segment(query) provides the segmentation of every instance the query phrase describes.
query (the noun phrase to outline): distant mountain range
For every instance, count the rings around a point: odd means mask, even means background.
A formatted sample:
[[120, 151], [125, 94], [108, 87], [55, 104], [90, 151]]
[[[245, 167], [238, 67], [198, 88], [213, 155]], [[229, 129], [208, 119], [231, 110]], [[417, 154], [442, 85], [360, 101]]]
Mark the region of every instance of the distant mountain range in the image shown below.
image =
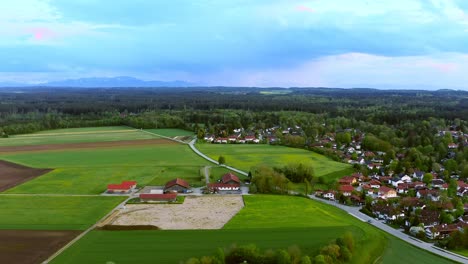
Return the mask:
[[187, 87], [196, 86], [196, 84], [182, 81], [144, 81], [133, 77], [121, 76], [119, 77], [106, 78], [104, 77], [82, 78], [76, 79], [69, 79], [61, 81], [49, 82], [37, 84], [29, 84], [8, 82], [2, 83], [0, 81], [0, 87], [67, 87], [88, 88], [98, 87], [102, 88], [119, 87]]

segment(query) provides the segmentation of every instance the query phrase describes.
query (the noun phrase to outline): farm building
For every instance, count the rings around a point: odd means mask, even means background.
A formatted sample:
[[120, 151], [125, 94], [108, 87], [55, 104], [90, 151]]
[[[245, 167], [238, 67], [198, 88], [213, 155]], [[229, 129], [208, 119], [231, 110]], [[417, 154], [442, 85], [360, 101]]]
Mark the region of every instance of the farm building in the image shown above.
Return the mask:
[[233, 184], [215, 183], [210, 183], [209, 185], [208, 183], [208, 188], [210, 191], [211, 192], [215, 193], [221, 191], [236, 191], [240, 190], [240, 185], [238, 184]]
[[108, 184], [107, 189], [107, 193], [128, 193], [135, 189], [137, 184], [137, 182], [135, 181], [124, 181], [120, 184]]
[[175, 179], [170, 181], [165, 184], [164, 191], [165, 193], [170, 192], [186, 193], [190, 188], [189, 184], [186, 181], [179, 178], [177, 178]]
[[177, 197], [177, 193], [160, 194], [150, 193], [143, 193], [139, 195], [139, 197], [141, 202], [172, 202], [176, 201]]
[[222, 179], [222, 183], [225, 184], [235, 184], [239, 185], [240, 183], [240, 181], [238, 177], [232, 173], [228, 173], [224, 175], [223, 175]]

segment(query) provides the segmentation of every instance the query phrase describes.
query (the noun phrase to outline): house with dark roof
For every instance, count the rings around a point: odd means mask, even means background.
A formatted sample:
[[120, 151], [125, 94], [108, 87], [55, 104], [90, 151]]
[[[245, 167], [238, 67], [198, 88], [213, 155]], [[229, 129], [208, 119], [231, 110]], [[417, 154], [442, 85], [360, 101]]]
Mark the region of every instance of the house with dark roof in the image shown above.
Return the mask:
[[189, 184], [186, 181], [179, 178], [174, 179], [166, 183], [164, 190], [165, 193], [170, 192], [182, 193], [186, 193], [190, 188]]
[[432, 226], [434, 226], [440, 224], [439, 220], [440, 214], [440, 212], [438, 211], [426, 209], [422, 210], [421, 209], [421, 213], [419, 217], [420, 218], [420, 222], [423, 223], [424, 227], [426, 228]]

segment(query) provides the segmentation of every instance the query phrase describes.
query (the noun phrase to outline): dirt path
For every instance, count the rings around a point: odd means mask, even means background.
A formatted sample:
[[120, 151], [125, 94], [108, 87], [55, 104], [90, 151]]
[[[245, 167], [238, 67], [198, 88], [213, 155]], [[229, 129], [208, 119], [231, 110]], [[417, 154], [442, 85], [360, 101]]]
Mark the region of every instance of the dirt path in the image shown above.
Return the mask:
[[210, 182], [210, 172], [211, 166], [205, 166], [204, 168], [204, 172], [207, 186]]

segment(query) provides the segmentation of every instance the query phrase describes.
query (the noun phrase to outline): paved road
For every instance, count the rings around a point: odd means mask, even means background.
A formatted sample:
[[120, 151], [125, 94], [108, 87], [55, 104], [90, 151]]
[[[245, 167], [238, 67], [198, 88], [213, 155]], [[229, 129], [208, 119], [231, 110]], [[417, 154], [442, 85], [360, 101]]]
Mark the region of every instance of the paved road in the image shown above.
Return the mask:
[[345, 206], [334, 201], [325, 200], [314, 196], [313, 195], [309, 195], [310, 198], [339, 208], [347, 212], [351, 215], [360, 220], [365, 222], [371, 220], [371, 224], [376, 227], [415, 246], [428, 251], [432, 253], [436, 254], [460, 263], [468, 263], [468, 258], [445, 250], [434, 247], [433, 244], [424, 242], [411, 237], [410, 236], [387, 225], [379, 221], [360, 212], [358, 207]]
[[218, 162], [211, 158], [207, 156], [198, 150], [195, 146], [196, 139], [195, 139], [188, 143], [190, 147], [196, 154], [205, 159], [215, 164], [220, 166], [236, 172], [245, 176], [248, 176], [248, 173], [246, 172], [224, 164], [219, 164]]

